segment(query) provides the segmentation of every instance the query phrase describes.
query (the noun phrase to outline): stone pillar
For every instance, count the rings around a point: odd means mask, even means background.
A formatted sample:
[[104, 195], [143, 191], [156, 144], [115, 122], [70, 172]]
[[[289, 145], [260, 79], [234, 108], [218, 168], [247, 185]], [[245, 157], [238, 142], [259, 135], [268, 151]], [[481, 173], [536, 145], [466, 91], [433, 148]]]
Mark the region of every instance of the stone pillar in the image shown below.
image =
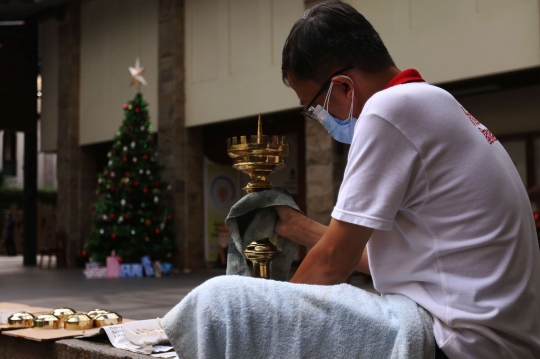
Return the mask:
[[205, 265], [204, 240], [204, 188], [203, 184], [204, 174], [204, 169], [203, 128], [187, 128], [187, 174], [186, 189], [187, 193], [186, 202], [186, 214], [187, 218], [186, 227], [186, 235], [188, 243], [188, 264], [189, 268], [203, 268]]
[[82, 245], [85, 241], [91, 230], [92, 222], [92, 217], [90, 208], [96, 201], [97, 197], [95, 193], [97, 186], [97, 167], [95, 150], [88, 147], [80, 147], [79, 186], [78, 202], [79, 204], [78, 210], [79, 220], [79, 243]]
[[80, 2], [72, 1], [66, 4], [65, 19], [59, 23], [58, 36], [59, 43], [58, 74], [58, 133], [57, 156], [58, 197], [57, 220], [57, 229], [66, 233], [68, 237], [67, 250], [67, 266], [74, 266], [76, 256], [80, 247], [79, 212], [79, 165], [81, 161], [79, 143], [79, 100], [80, 78]]
[[172, 185], [172, 204], [174, 212], [174, 227], [179, 255], [175, 257], [175, 264], [186, 270], [204, 267], [204, 220], [203, 197], [203, 133], [201, 128], [185, 128], [185, 68], [184, 64], [185, 50], [184, 42], [185, 38], [184, 24], [185, 4], [183, 0], [159, 0], [159, 37], [158, 52], [159, 60], [158, 99], [159, 103], [158, 122], [158, 140], [160, 159], [165, 166], [162, 177]]
[[185, 208], [186, 202], [186, 140], [185, 117], [184, 62], [184, 0], [159, 0], [158, 61], [158, 140], [160, 159], [165, 168], [162, 174], [164, 179], [172, 185], [171, 202], [174, 214], [174, 229], [176, 237], [179, 256], [175, 256], [174, 263], [185, 269], [190, 268], [187, 260], [189, 256], [186, 225], [187, 221]]
[[330, 216], [335, 202], [336, 194], [334, 188], [334, 140], [323, 127], [316, 121], [310, 119], [306, 119], [305, 133], [306, 139], [306, 202], [307, 216], [316, 221], [323, 224], [328, 225], [330, 221]]

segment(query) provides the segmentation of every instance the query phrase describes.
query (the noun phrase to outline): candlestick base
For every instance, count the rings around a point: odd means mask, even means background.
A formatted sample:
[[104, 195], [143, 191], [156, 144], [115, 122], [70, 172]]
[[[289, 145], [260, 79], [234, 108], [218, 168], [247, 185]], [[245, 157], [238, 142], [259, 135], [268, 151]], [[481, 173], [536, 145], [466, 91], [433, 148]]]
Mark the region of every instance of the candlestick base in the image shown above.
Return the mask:
[[251, 242], [244, 251], [246, 258], [252, 261], [254, 269], [253, 277], [263, 278], [270, 279], [269, 265], [274, 256], [279, 252], [274, 245], [270, 242], [268, 238], [260, 240]]

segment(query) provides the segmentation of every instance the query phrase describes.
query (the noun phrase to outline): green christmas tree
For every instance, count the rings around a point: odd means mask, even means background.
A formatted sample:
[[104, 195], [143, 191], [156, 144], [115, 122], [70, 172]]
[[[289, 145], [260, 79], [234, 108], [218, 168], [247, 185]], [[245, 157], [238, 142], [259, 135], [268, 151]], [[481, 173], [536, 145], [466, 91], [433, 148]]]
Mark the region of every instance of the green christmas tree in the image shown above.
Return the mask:
[[147, 104], [139, 92], [134, 99], [123, 106], [125, 118], [119, 130], [114, 137], [114, 143], [107, 155], [110, 160], [98, 177], [97, 191], [98, 199], [92, 208], [93, 216], [91, 233], [86, 240], [85, 249], [92, 260], [98, 262], [103, 262], [113, 249], [124, 262], [139, 262], [142, 256], [149, 255], [154, 259], [164, 260], [170, 257], [175, 246], [174, 236], [172, 232], [172, 217], [170, 209], [166, 203], [170, 186], [160, 178], [163, 166], [158, 163], [156, 147], [152, 134], [152, 126], [148, 120]]

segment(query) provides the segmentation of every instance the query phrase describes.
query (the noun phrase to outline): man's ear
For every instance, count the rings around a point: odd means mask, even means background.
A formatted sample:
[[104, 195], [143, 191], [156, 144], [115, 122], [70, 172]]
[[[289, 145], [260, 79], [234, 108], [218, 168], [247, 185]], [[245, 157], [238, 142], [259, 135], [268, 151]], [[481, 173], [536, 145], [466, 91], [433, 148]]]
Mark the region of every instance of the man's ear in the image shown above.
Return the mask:
[[354, 85], [351, 79], [347, 76], [341, 75], [337, 75], [339, 76], [334, 76], [331, 81], [334, 85], [334, 87], [333, 91], [344, 91], [344, 94], [348, 97], [346, 98], [352, 99], [353, 97], [354, 89]]

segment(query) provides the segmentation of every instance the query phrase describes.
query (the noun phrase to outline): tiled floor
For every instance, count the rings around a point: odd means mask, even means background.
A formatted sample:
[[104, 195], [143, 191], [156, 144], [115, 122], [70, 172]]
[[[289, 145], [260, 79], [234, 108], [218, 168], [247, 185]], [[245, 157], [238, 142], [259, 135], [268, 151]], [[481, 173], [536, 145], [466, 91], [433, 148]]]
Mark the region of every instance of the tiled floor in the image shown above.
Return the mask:
[[[43, 307], [55, 307], [66, 306], [83, 311], [99, 308], [115, 311], [130, 319], [148, 319], [163, 316], [187, 294], [195, 287], [212, 277], [224, 274], [224, 270], [218, 269], [195, 271], [189, 274], [181, 274], [169, 277], [161, 278], [86, 279], [83, 275], [82, 269], [55, 269], [53, 260], [53, 269], [42, 269], [35, 267], [22, 267], [22, 256], [12, 257], [0, 256], [0, 302], [14, 302]], [[361, 276], [353, 276], [352, 284], [370, 291], [374, 291], [371, 283], [364, 283]]]

